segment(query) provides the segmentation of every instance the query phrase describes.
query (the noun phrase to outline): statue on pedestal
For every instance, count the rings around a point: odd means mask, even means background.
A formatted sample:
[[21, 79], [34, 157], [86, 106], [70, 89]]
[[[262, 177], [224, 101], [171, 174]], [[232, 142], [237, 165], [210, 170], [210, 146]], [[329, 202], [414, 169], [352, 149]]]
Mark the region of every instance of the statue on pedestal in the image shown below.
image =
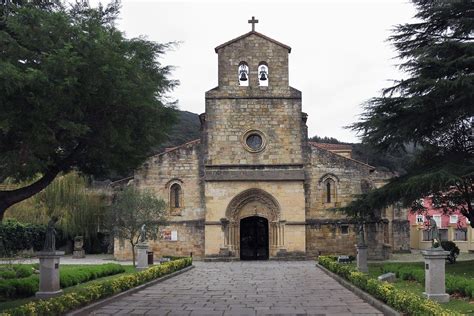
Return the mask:
[[143, 224], [140, 229], [140, 242], [144, 243], [146, 240], [146, 226], [147, 225]]
[[44, 251], [54, 252], [56, 250], [55, 241], [56, 235], [56, 231], [54, 227], [58, 219], [55, 215], [50, 220], [47, 225], [45, 236], [45, 240], [43, 248], [43, 252]]
[[431, 236], [432, 246], [433, 249], [438, 248], [440, 248], [441, 244], [440, 243], [439, 230], [437, 226], [436, 222], [431, 215], [427, 215], [426, 218], [428, 219], [429, 223], [429, 231]]

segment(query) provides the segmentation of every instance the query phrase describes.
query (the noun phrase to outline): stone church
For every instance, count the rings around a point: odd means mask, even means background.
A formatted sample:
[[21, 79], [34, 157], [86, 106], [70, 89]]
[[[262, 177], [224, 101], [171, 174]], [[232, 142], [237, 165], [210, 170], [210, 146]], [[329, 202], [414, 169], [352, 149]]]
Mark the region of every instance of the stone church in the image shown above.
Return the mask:
[[[312, 258], [320, 254], [354, 254], [357, 230], [353, 222], [333, 209], [344, 205], [365, 190], [383, 185], [389, 175], [365, 163], [352, 159], [350, 146], [308, 142], [307, 115], [302, 110], [302, 92], [289, 85], [289, 61], [290, 47], [256, 31], [255, 26], [256, 20], [252, 18], [252, 31], [215, 47], [218, 58], [218, 86], [205, 93], [205, 113], [200, 115], [201, 137], [152, 157], [136, 172], [132, 182], [141, 189], [151, 190], [167, 202], [169, 214], [167, 226], [162, 227], [158, 240], [149, 243], [156, 255], [192, 256], [196, 258], [225, 260], [242, 259]], [[380, 211], [376, 220], [366, 226], [365, 233], [369, 248], [369, 259], [386, 259], [391, 252], [409, 250], [409, 226], [406, 212], [395, 207]], [[125, 240], [115, 240], [114, 253], [118, 259], [131, 258], [131, 248]]]

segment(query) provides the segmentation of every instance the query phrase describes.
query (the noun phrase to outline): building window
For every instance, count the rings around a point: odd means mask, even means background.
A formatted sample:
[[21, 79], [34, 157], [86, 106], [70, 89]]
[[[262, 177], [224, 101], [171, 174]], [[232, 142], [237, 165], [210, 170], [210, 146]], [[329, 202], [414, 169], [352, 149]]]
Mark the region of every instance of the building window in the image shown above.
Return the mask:
[[241, 139], [243, 145], [246, 150], [253, 153], [261, 152], [264, 149], [266, 145], [266, 140], [265, 136], [262, 131], [254, 130], [247, 130], [243, 135]]
[[259, 82], [259, 86], [268, 86], [269, 82], [269, 70], [268, 66], [265, 62], [261, 62], [258, 67], [258, 74]]
[[450, 215], [450, 219], [449, 223], [452, 224], [457, 224], [458, 222], [458, 215]]
[[457, 228], [455, 231], [455, 233], [454, 240], [459, 241], [467, 241], [467, 229], [463, 228]]
[[425, 220], [423, 215], [421, 214], [417, 214], [416, 217], [416, 223], [419, 224], [423, 224]]
[[347, 225], [341, 225], [341, 234], [344, 234], [345, 235], [349, 233], [349, 226]]
[[336, 190], [335, 181], [332, 179], [327, 179], [324, 181], [325, 197], [324, 195], [325, 203], [329, 203], [336, 202]]
[[240, 86], [249, 86], [249, 68], [247, 63], [242, 61], [242, 62], [239, 63], [238, 70], [238, 81]]
[[183, 192], [180, 184], [176, 183], [175, 183], [170, 186], [170, 201], [169, 199], [170, 211], [171, 215], [181, 215], [181, 211], [183, 207]]
[[437, 227], [440, 228], [442, 227], [441, 215], [433, 215], [433, 218], [436, 223]]

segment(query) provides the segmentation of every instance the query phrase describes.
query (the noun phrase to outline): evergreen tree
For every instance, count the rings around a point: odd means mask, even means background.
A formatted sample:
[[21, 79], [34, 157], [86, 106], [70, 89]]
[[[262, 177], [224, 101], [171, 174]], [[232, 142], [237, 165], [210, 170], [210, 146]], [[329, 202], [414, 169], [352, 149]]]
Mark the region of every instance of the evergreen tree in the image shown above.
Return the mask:
[[157, 60], [171, 44], [160, 44], [141, 38], [127, 39], [114, 25], [120, 6], [115, 2], [106, 7], [90, 8], [84, 0], [69, 8], [37, 0], [39, 5], [29, 1], [18, 2], [12, 1], [0, 7], [0, 181], [10, 178], [18, 181], [31, 180], [30, 184], [13, 190], [0, 190], [0, 219], [8, 207], [26, 199], [44, 189], [60, 173], [74, 169], [86, 174], [100, 176], [111, 173], [126, 174], [143, 162], [149, 154], [152, 147], [157, 145], [163, 140], [166, 131], [175, 120], [173, 105], [164, 103], [165, 94], [175, 86], [176, 82], [169, 79], [170, 68], [161, 65]]
[[411, 0], [417, 9], [416, 22], [396, 26], [393, 34], [389, 39], [397, 50], [402, 61], [401, 67], [408, 75], [407, 79], [394, 82], [392, 86], [384, 90], [382, 96], [373, 98], [366, 103], [361, 120], [351, 127], [361, 133], [363, 142], [372, 145], [380, 151], [404, 150], [406, 143], [415, 144], [420, 150], [412, 165], [407, 169], [407, 173], [392, 180], [383, 187], [359, 198], [343, 210], [352, 213], [363, 210], [369, 212], [400, 200], [407, 206], [411, 206], [419, 198], [432, 195], [440, 208], [447, 212], [459, 209], [471, 222], [474, 228], [473, 193], [474, 184], [473, 139], [474, 93], [474, 2], [467, 0], [445, 1], [423, 0]]

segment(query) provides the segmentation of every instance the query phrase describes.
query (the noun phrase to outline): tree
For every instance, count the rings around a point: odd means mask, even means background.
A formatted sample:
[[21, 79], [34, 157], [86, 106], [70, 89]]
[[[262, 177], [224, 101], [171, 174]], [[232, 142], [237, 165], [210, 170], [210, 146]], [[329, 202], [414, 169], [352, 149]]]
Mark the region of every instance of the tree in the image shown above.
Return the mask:
[[104, 214], [109, 203], [108, 193], [103, 190], [92, 189], [90, 181], [87, 177], [80, 175], [76, 172], [71, 172], [65, 175], [60, 175], [56, 177], [49, 186], [42, 191], [28, 199], [21, 202], [9, 208], [5, 214], [5, 218], [14, 218], [23, 223], [46, 224], [53, 215], [59, 218], [58, 226], [64, 237], [72, 239], [76, 236], [84, 236], [88, 251], [92, 249], [93, 245], [98, 246], [98, 237], [99, 229], [104, 227]]
[[140, 191], [136, 188], [130, 186], [119, 192], [116, 195], [108, 216], [108, 221], [113, 229], [115, 237], [125, 239], [131, 244], [133, 263], [135, 267], [135, 247], [140, 239], [140, 229], [144, 224], [147, 238], [157, 240], [159, 229], [159, 225], [165, 223], [166, 203], [161, 199], [156, 198], [155, 195], [147, 191]]
[[120, 6], [115, 2], [105, 7], [91, 8], [82, 0], [68, 9], [60, 5], [38, 6], [29, 2], [21, 5], [13, 3], [0, 7], [0, 149], [0, 181], [10, 178], [16, 181], [33, 180], [30, 184], [11, 190], [0, 190], [0, 219], [7, 208], [34, 195], [48, 186], [59, 173], [75, 170], [88, 175], [105, 176], [113, 172], [127, 174], [142, 163], [148, 156], [152, 147], [158, 145], [175, 119], [174, 103], [166, 103], [166, 95], [178, 82], [169, 79], [170, 67], [162, 66], [157, 59], [174, 43], [160, 44], [141, 38], [127, 39], [114, 25]]
[[393, 34], [389, 39], [398, 51], [402, 62], [400, 68], [408, 74], [409, 78], [395, 82], [392, 86], [383, 90], [382, 96], [370, 99], [366, 104], [360, 121], [352, 125], [353, 129], [361, 133], [363, 143], [371, 144], [380, 151], [404, 150], [407, 143], [415, 144], [419, 148], [419, 152], [405, 174], [393, 179], [385, 186], [359, 198], [344, 209], [348, 211], [363, 210], [367, 212], [400, 201], [406, 206], [412, 205], [418, 199], [425, 196], [433, 196], [441, 203], [440, 207], [448, 212], [458, 208], [469, 220], [474, 228], [473, 194], [474, 184], [474, 166], [473, 159], [474, 141], [473, 137], [474, 97], [474, 2], [466, 0], [452, 1], [412, 0], [417, 10], [416, 22], [396, 26]]

